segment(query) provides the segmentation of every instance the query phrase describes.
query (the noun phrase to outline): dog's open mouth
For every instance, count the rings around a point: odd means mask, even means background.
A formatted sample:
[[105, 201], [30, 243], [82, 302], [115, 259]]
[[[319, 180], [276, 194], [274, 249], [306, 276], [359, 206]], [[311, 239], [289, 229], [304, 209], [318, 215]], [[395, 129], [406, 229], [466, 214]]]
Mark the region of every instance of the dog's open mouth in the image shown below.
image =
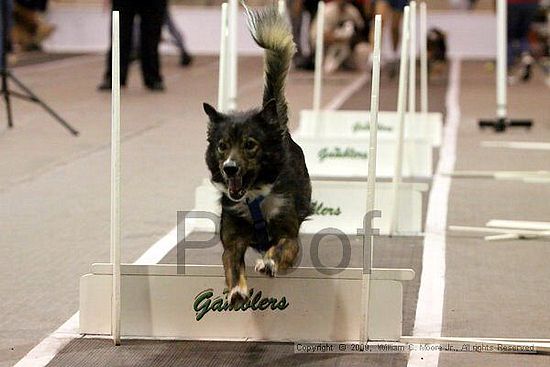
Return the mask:
[[241, 176], [236, 176], [227, 179], [228, 191], [229, 198], [234, 201], [240, 201], [244, 196], [246, 192], [246, 191], [243, 186], [243, 181]]

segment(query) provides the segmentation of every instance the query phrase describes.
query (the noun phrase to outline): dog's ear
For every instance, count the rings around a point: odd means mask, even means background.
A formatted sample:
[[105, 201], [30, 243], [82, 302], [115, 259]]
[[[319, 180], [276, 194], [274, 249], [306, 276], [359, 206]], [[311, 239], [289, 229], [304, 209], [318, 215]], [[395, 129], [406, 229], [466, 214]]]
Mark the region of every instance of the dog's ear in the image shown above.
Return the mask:
[[277, 106], [275, 99], [270, 99], [268, 102], [264, 103], [262, 110], [260, 113], [261, 116], [264, 121], [269, 124], [276, 124], [280, 121], [278, 121]]
[[220, 122], [223, 118], [223, 114], [217, 111], [214, 107], [207, 103], [203, 103], [203, 108], [206, 114], [208, 115], [210, 122], [215, 123]]

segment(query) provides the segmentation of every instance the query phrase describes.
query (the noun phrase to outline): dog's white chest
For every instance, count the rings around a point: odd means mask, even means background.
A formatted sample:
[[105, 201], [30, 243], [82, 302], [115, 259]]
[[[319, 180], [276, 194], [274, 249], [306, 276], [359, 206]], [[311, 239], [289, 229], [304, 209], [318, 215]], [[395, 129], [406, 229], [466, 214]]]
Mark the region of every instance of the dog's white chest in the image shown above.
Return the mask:
[[[279, 214], [284, 206], [287, 205], [288, 200], [284, 195], [278, 194], [269, 194], [260, 202], [260, 208], [263, 216], [266, 221], [268, 221]], [[233, 207], [235, 211], [240, 216], [247, 219], [247, 220], [252, 221], [252, 217], [249, 206], [245, 201], [244, 201]], [[253, 196], [247, 200], [249, 203], [258, 197], [257, 196]]]
[[287, 199], [283, 195], [273, 194], [266, 197], [261, 204], [261, 209], [264, 216], [267, 220], [274, 217], [280, 213], [282, 208], [287, 204]]

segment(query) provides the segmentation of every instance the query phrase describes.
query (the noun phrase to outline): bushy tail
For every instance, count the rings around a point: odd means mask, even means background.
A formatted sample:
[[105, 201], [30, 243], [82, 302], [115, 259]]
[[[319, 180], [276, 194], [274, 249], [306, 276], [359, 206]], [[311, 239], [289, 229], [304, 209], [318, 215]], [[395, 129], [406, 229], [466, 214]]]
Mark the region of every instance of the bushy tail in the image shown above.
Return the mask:
[[248, 26], [252, 36], [256, 43], [261, 47], [265, 49], [265, 56], [264, 60], [265, 80], [263, 100], [264, 105], [272, 99], [276, 100], [278, 117], [282, 123], [286, 124], [288, 120], [287, 109], [287, 103], [284, 94], [285, 84], [292, 57], [296, 49], [290, 27], [288, 23], [279, 13], [276, 7], [270, 7], [258, 10], [251, 10], [243, 3], [247, 16]]

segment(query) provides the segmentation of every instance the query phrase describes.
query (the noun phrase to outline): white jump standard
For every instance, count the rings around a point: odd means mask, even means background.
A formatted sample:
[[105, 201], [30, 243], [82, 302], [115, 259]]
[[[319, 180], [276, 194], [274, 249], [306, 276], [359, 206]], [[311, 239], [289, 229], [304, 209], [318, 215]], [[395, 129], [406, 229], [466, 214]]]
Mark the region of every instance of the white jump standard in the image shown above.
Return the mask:
[[121, 330], [120, 326], [121, 310], [121, 268], [120, 264], [121, 254], [121, 211], [120, 206], [121, 184], [120, 170], [121, 166], [120, 143], [120, 53], [119, 12], [113, 10], [112, 17], [112, 114], [111, 125], [112, 129], [111, 142], [111, 230], [110, 237], [111, 245], [112, 281], [111, 283], [112, 297], [110, 310], [111, 314], [111, 334], [115, 345], [120, 345]]
[[496, 86], [497, 90], [496, 111], [497, 115], [496, 120], [485, 120], [483, 119], [479, 121], [479, 128], [491, 127], [497, 132], [503, 132], [509, 127], [519, 127], [530, 128], [533, 123], [531, 120], [512, 120], [508, 118], [507, 103], [507, 26], [507, 4], [506, 0], [497, 0], [496, 4], [497, 16], [497, 46], [496, 69]]

